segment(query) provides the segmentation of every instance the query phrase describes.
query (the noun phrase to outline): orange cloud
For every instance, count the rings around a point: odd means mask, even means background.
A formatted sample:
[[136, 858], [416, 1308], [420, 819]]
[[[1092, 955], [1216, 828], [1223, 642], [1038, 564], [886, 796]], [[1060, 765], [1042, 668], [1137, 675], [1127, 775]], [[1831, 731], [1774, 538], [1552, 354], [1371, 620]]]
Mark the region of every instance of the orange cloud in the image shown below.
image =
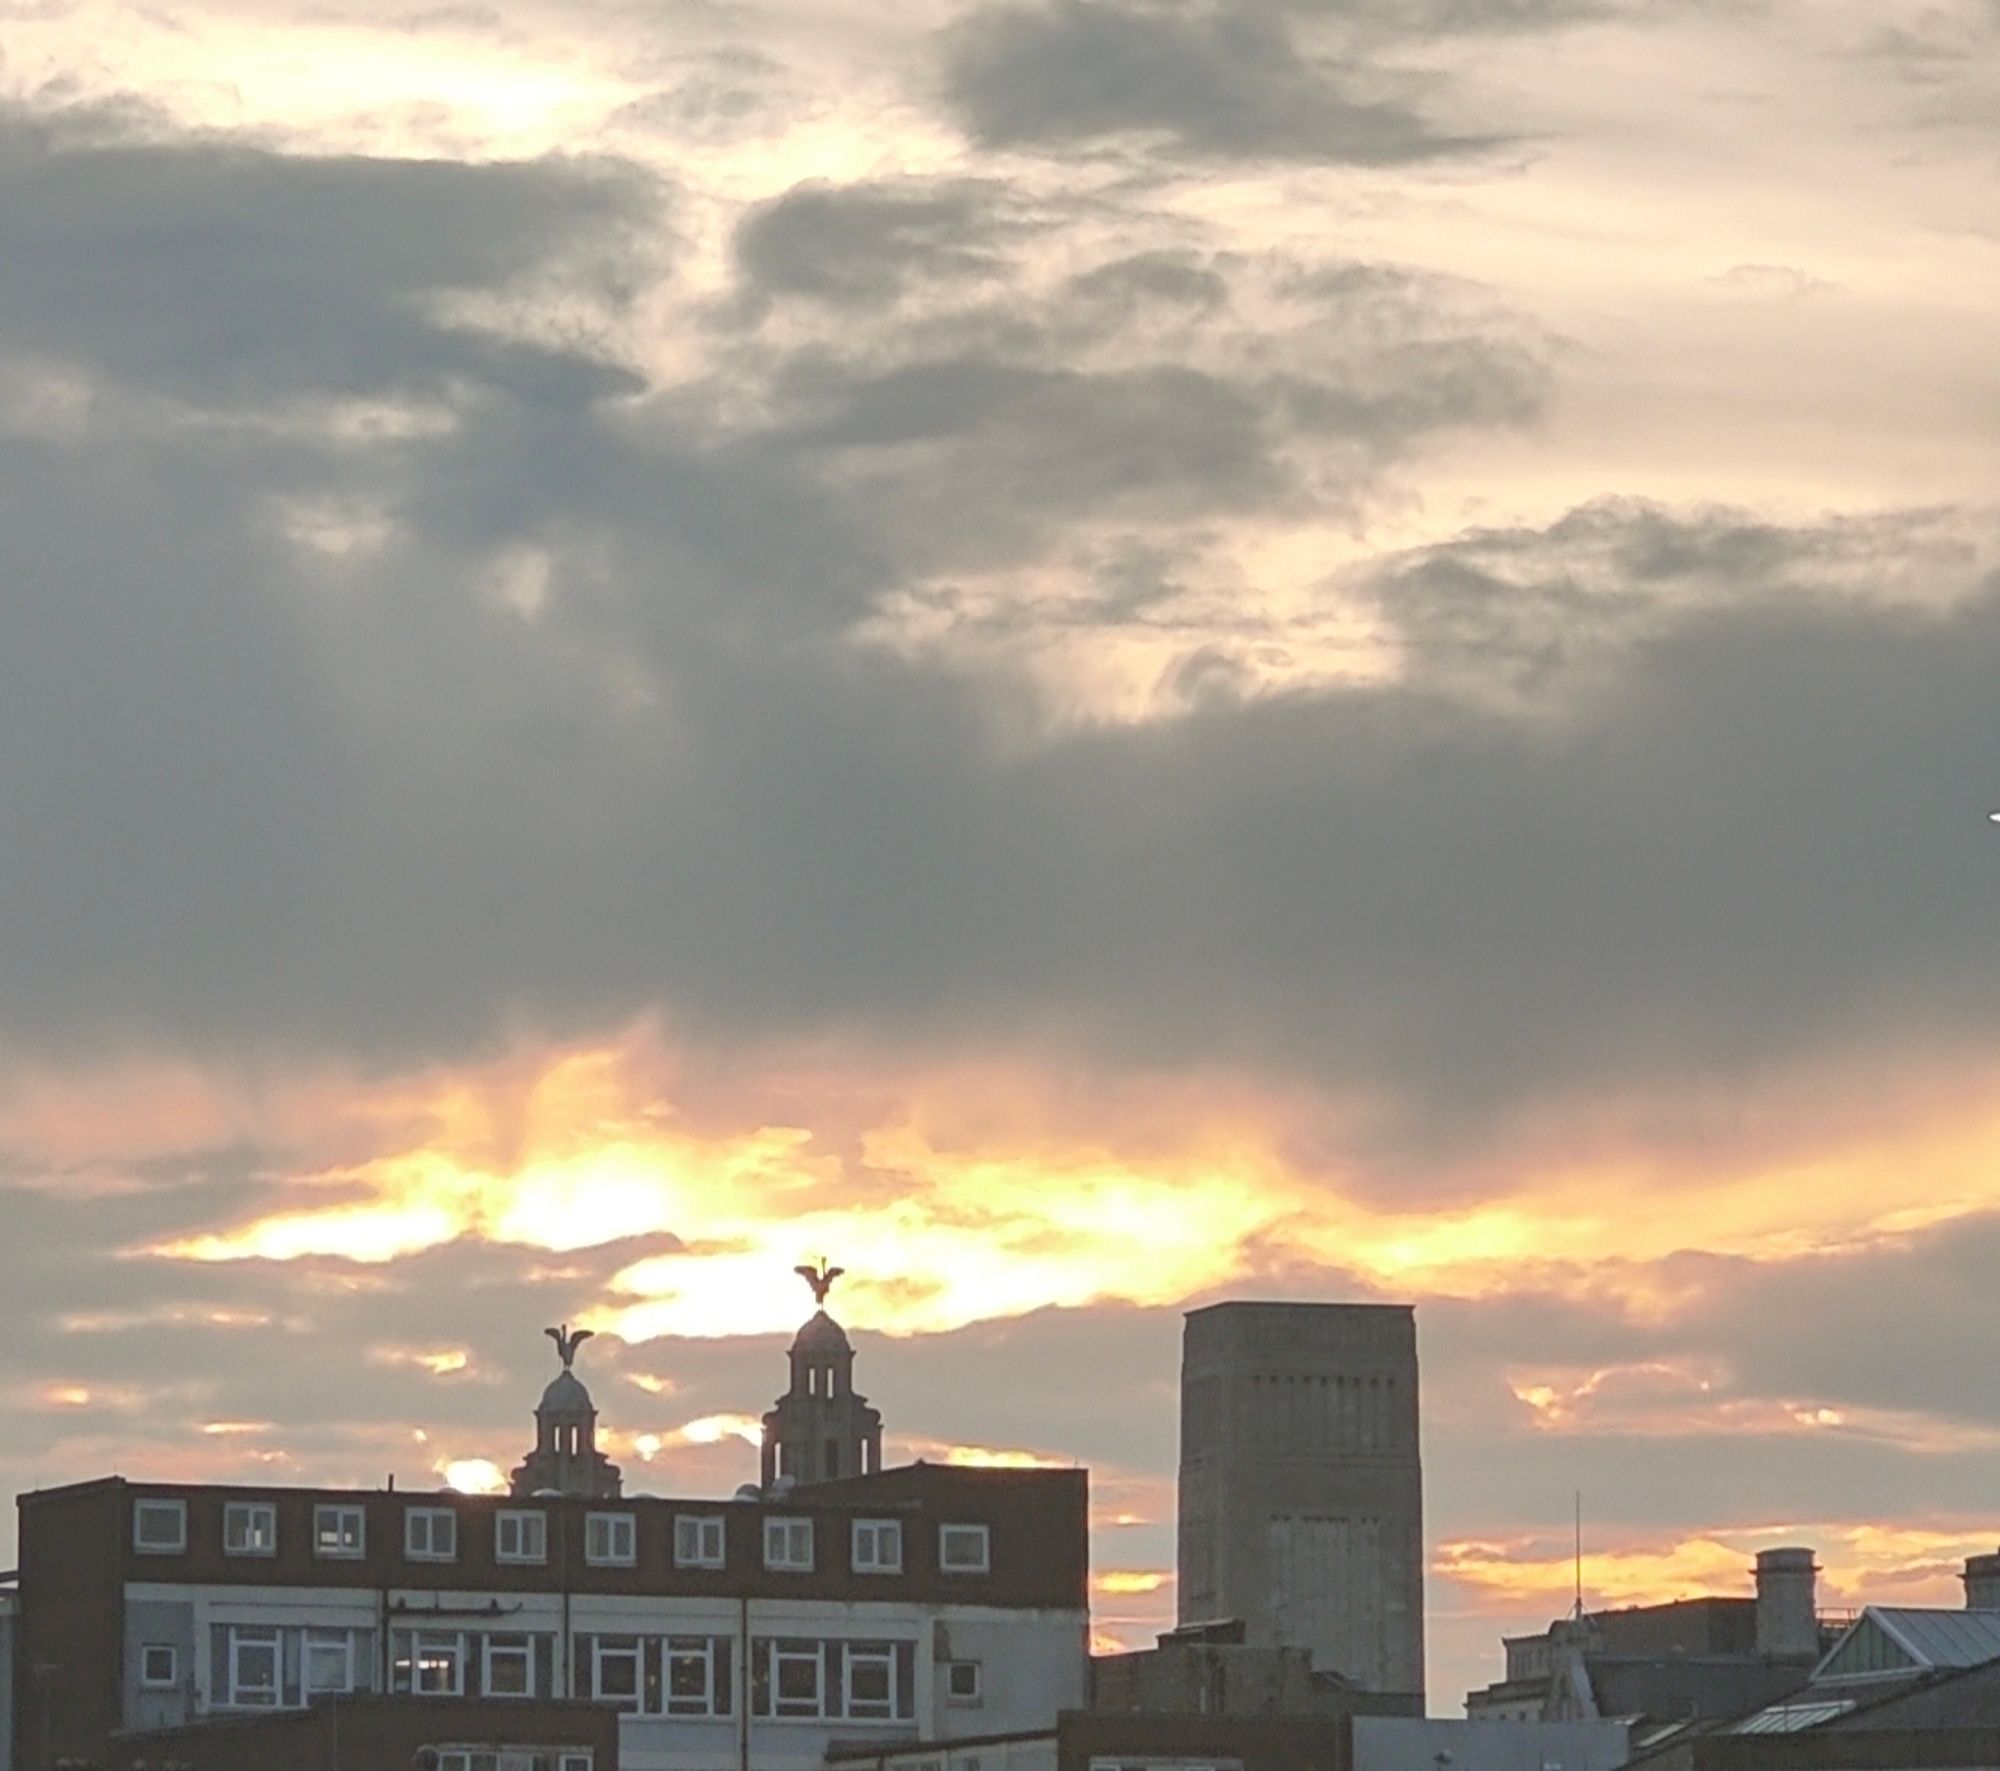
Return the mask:
[[[799, 1303], [784, 1275], [797, 1260], [828, 1250], [850, 1271], [840, 1290], [847, 1320], [890, 1333], [937, 1332], [1053, 1306], [1172, 1303], [1289, 1265], [1351, 1274], [1357, 1283], [1414, 1299], [1539, 1292], [1573, 1296], [1638, 1319], [1664, 1319], [1700, 1302], [1700, 1281], [1664, 1264], [1689, 1247], [1761, 1262], [1822, 1258], [2000, 1205], [2000, 1111], [1953, 1097], [1901, 1101], [1944, 1116], [1915, 1124], [1837, 1125], [1827, 1147], [1797, 1143], [1794, 1127], [1725, 1151], [1636, 1155], [1601, 1125], [1580, 1127], [1569, 1149], [1550, 1155], [1534, 1127], [1518, 1131], [1514, 1157], [1540, 1152], [1533, 1168], [1488, 1174], [1489, 1196], [1469, 1205], [1379, 1203], [1337, 1171], [1300, 1166], [1292, 1130], [1309, 1107], [1228, 1079], [1124, 1084], [1094, 1117], [1019, 1070], [913, 1072], [886, 1080], [834, 1065], [774, 1065], [769, 1088], [798, 1111], [798, 1122], [759, 1121], [754, 1088], [722, 1110], [674, 1081], [674, 1061], [647, 1036], [407, 1082], [343, 1117], [320, 1101], [314, 1112], [376, 1134], [365, 1158], [298, 1172], [274, 1211], [155, 1246], [155, 1256], [198, 1262], [336, 1260], [356, 1271], [464, 1237], [564, 1253], [640, 1237], [661, 1246], [619, 1268], [587, 1323], [631, 1341], [789, 1331]], [[1548, 1425], [1674, 1374], [1633, 1369], [1596, 1381], [1523, 1375], [1515, 1394]], [[1926, 1174], [1926, 1204], [1882, 1183], [1914, 1166]]]
[[[1965, 1556], [1993, 1550], [1993, 1526], [1912, 1525], [1900, 1526], [1805, 1521], [1704, 1532], [1658, 1540], [1629, 1541], [1606, 1548], [1586, 1541], [1581, 1574], [1587, 1605], [1597, 1608], [1657, 1603], [1710, 1594], [1749, 1597], [1756, 1551], [1784, 1543], [1814, 1547], [1821, 1563], [1821, 1604], [1903, 1603], [1953, 1606], [1963, 1602], [1957, 1578]], [[1547, 1537], [1500, 1541], [1468, 1539], [1441, 1543], [1432, 1556], [1432, 1572], [1478, 1595], [1482, 1610], [1556, 1614], [1571, 1601], [1576, 1575], [1572, 1548]]]

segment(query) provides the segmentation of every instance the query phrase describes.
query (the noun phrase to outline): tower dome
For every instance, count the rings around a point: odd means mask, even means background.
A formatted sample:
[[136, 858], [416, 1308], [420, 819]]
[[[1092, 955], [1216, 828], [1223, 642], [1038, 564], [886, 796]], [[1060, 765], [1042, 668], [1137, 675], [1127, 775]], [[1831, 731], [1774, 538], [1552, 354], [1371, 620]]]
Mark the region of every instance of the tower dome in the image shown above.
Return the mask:
[[827, 1293], [842, 1270], [823, 1263], [817, 1268], [801, 1266], [797, 1270], [812, 1289], [818, 1309], [798, 1330], [789, 1350], [791, 1386], [763, 1419], [762, 1482], [767, 1489], [783, 1478], [798, 1486], [875, 1472], [881, 1468], [881, 1416], [853, 1388], [854, 1350], [845, 1330], [824, 1308]]
[[566, 1325], [544, 1331], [555, 1343], [563, 1367], [545, 1389], [536, 1410], [536, 1445], [510, 1477], [510, 1490], [516, 1497], [549, 1492], [593, 1498], [616, 1498], [623, 1490], [620, 1472], [595, 1445], [597, 1411], [587, 1389], [571, 1368], [579, 1346], [594, 1333], [586, 1329], [570, 1331]]

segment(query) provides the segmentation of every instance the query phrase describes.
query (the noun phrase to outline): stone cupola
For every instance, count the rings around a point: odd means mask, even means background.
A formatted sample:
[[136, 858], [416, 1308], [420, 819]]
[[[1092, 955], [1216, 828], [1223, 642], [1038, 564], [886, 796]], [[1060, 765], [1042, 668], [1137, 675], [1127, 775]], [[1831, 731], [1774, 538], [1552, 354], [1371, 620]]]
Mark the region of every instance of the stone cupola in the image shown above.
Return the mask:
[[596, 1446], [596, 1410], [588, 1391], [572, 1370], [577, 1347], [594, 1332], [583, 1328], [572, 1333], [566, 1326], [544, 1330], [555, 1341], [563, 1368], [546, 1388], [536, 1410], [536, 1445], [510, 1477], [510, 1493], [517, 1498], [545, 1492], [591, 1498], [618, 1498], [623, 1487], [620, 1472]]
[[823, 1308], [827, 1292], [842, 1270], [822, 1263], [818, 1269], [801, 1266], [797, 1270], [812, 1289], [819, 1308], [799, 1330], [789, 1350], [790, 1389], [763, 1418], [762, 1483], [767, 1489], [780, 1480], [802, 1485], [875, 1472], [881, 1468], [881, 1416], [853, 1387], [854, 1351], [843, 1328]]

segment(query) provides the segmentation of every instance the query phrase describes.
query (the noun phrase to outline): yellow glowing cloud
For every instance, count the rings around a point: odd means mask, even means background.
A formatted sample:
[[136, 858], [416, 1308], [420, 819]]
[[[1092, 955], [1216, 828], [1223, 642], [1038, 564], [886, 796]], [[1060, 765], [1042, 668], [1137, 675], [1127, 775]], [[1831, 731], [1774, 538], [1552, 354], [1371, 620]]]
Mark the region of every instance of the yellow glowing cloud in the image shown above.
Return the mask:
[[691, 1445], [714, 1445], [731, 1438], [739, 1439], [753, 1446], [762, 1446], [762, 1423], [757, 1417], [741, 1414], [725, 1413], [701, 1417], [686, 1423], [667, 1436], [663, 1442]]
[[1093, 1587], [1106, 1595], [1134, 1595], [1149, 1594], [1159, 1591], [1172, 1581], [1172, 1574], [1158, 1571], [1110, 1570], [1093, 1577]]
[[[1525, 1290], [1573, 1294], [1633, 1317], [1664, 1317], [1699, 1302], [1701, 1281], [1663, 1263], [1686, 1246], [1757, 1260], [1820, 1259], [1957, 1215], [2000, 1208], [2000, 1113], [1958, 1098], [1935, 1124], [1834, 1127], [1839, 1149], [1752, 1145], [1714, 1167], [1641, 1164], [1601, 1126], [1577, 1129], [1567, 1157], [1490, 1177], [1495, 1194], [1475, 1206], [1394, 1208], [1344, 1193], [1337, 1175], [1301, 1172], [1287, 1156], [1290, 1103], [1222, 1082], [1203, 1090], [1137, 1089], [1093, 1129], [1003, 1074], [913, 1074], [900, 1091], [834, 1068], [788, 1090], [808, 1124], [733, 1123], [691, 1123], [669, 1106], [671, 1064], [641, 1036], [617, 1045], [506, 1063], [390, 1091], [377, 1129], [396, 1146], [374, 1159], [299, 1176], [286, 1210], [156, 1247], [154, 1254], [197, 1261], [336, 1259], [348, 1273], [464, 1237], [564, 1253], [647, 1236], [668, 1248], [626, 1262], [586, 1322], [631, 1341], [789, 1331], [801, 1301], [784, 1276], [797, 1260], [828, 1250], [850, 1271], [840, 1290], [846, 1319], [888, 1333], [935, 1332], [1057, 1305], [1171, 1303], [1290, 1264], [1346, 1272], [1404, 1297], [1479, 1296]], [[1640, 1390], [1687, 1390], [1710, 1376], [1637, 1366], [1606, 1374], [1519, 1374], [1515, 1394], [1542, 1424], [1562, 1424]], [[1915, 1209], [1881, 1184], [1884, 1171], [1925, 1170], [1930, 1203]], [[1805, 1397], [1778, 1424], [1841, 1429]]]
[[[1951, 1605], [1963, 1602], [1957, 1578], [1965, 1556], [1994, 1549], [1992, 1526], [1967, 1529], [1789, 1522], [1608, 1548], [1586, 1547], [1581, 1569], [1586, 1601], [1593, 1609], [1653, 1603], [1705, 1595], [1750, 1597], [1755, 1553], [1781, 1543], [1814, 1547], [1822, 1564], [1821, 1602], [1856, 1605], [1870, 1602]], [[1490, 1541], [1462, 1540], [1438, 1545], [1431, 1564], [1434, 1574], [1470, 1588], [1484, 1599], [1519, 1608], [1560, 1610], [1573, 1595], [1576, 1572], [1572, 1549], [1551, 1540]]]
[[505, 1491], [508, 1480], [497, 1464], [485, 1458], [467, 1458], [452, 1460], [443, 1460], [434, 1466], [450, 1488], [465, 1494], [496, 1494]]

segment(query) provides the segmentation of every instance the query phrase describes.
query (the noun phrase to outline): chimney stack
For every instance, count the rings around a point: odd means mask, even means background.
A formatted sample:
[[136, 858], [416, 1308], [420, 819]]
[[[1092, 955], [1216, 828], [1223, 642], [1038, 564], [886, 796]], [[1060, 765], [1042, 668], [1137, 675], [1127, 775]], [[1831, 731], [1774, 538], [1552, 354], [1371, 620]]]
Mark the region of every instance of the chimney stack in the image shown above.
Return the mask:
[[1816, 1603], [1814, 1551], [1804, 1547], [1781, 1547], [1758, 1552], [1755, 1569], [1756, 1593], [1755, 1639], [1757, 1654], [1768, 1659], [1807, 1660], [1816, 1658], [1820, 1650]]
[[1968, 1610], [1983, 1611], [2000, 1611], [2000, 1552], [1970, 1556], [1966, 1559], [1962, 1577], [1965, 1587], [1965, 1605]]

